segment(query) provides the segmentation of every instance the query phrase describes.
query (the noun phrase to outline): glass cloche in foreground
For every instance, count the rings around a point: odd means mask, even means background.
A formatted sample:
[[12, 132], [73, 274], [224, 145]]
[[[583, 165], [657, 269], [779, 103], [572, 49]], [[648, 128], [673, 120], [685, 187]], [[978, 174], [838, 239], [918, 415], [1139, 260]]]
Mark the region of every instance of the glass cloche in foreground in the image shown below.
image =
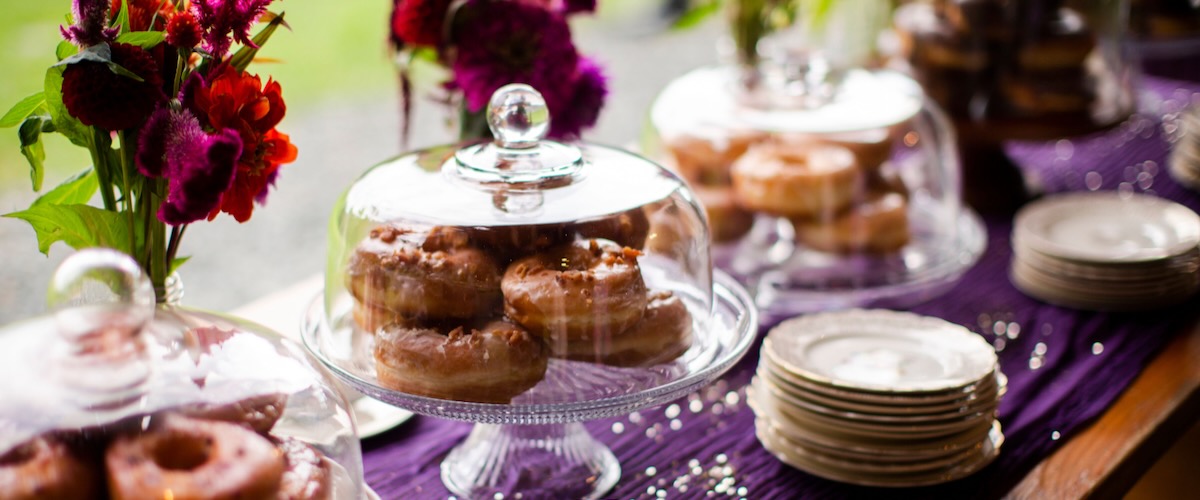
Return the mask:
[[907, 307], [945, 291], [981, 255], [985, 238], [979, 218], [961, 204], [959, 167], [953, 134], [944, 115], [912, 79], [894, 72], [847, 69], [814, 85], [815, 63], [786, 60], [760, 65], [753, 86], [746, 85], [745, 68], [720, 66], [697, 69], [669, 83], [653, 105], [644, 149], [686, 179], [707, 211], [717, 264], [747, 285], [762, 310], [780, 314], [863, 306]]
[[[697, 337], [708, 328], [713, 286], [704, 220], [681, 180], [640, 157], [613, 148], [541, 141], [550, 119], [540, 95], [528, 87], [512, 87], [496, 94], [489, 109], [496, 142], [428, 149], [405, 155], [369, 170], [346, 193], [333, 217], [325, 299], [328, 325], [348, 334], [345, 354], [355, 359], [348, 370], [392, 390], [433, 398], [471, 402], [529, 404], [574, 402], [629, 393], [679, 378], [691, 365], [706, 363], [712, 354]], [[577, 361], [579, 369], [562, 370], [556, 360]]]
[[171, 306], [155, 306], [155, 292], [134, 261], [113, 250], [88, 249], [67, 258], [55, 274], [50, 289], [51, 315], [9, 325], [0, 334], [0, 498], [244, 498], [349, 499], [370, 498], [362, 478], [361, 454], [346, 400], [301, 347], [259, 326], [220, 315]]
[[713, 272], [704, 217], [684, 181], [650, 161], [618, 149], [584, 143], [564, 144], [543, 139], [551, 118], [541, 95], [525, 84], [503, 86], [493, 96], [486, 112], [495, 141], [427, 149], [407, 154], [371, 168], [349, 188], [332, 215], [325, 297], [311, 308], [302, 326], [305, 345], [341, 378], [365, 395], [430, 416], [477, 422], [471, 435], [442, 462], [442, 479], [449, 491], [461, 497], [598, 498], [616, 483], [621, 471], [613, 453], [586, 432], [581, 421], [623, 414], [679, 398], [714, 380], [747, 352], [758, 328], [754, 308], [744, 290], [726, 274]]

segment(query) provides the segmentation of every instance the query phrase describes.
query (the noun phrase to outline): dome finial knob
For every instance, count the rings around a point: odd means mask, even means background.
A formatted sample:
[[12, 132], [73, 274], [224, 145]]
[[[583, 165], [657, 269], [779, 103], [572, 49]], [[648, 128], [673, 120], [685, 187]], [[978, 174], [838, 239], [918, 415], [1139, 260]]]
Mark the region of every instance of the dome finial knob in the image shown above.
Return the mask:
[[502, 87], [495, 92], [489, 102], [487, 110], [488, 124], [497, 145], [509, 149], [524, 149], [536, 146], [547, 134], [550, 122], [549, 110], [542, 95], [531, 86], [524, 84], [510, 84]]

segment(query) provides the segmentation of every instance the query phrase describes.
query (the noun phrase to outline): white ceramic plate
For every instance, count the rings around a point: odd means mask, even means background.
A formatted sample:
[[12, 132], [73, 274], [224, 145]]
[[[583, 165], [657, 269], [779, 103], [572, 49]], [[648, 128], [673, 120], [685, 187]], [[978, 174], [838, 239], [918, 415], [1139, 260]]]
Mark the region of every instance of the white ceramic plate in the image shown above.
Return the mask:
[[362, 396], [354, 400], [352, 404], [355, 414], [359, 439], [364, 439], [378, 435], [399, 425], [412, 418], [413, 413], [366, 396]]
[[887, 393], [920, 393], [948, 391], [978, 382], [994, 370], [997, 360], [994, 348], [980, 336], [961, 326], [937, 318], [886, 310], [848, 310], [835, 312], [811, 314], [785, 321], [770, 331], [762, 349], [786, 370], [814, 382], [851, 390]]
[[793, 383], [784, 378], [768, 362], [759, 366], [758, 376], [768, 380], [778, 387], [792, 394], [833, 410], [866, 413], [876, 415], [905, 416], [931, 415], [954, 411], [981, 405], [1000, 398], [1006, 393], [1007, 378], [1001, 373], [997, 372], [975, 386], [975, 391], [947, 402], [928, 403], [923, 400], [915, 400], [910, 404], [897, 404], [893, 399], [883, 403], [833, 396], [805, 386]]
[[760, 368], [768, 371], [779, 380], [807, 393], [835, 400], [835, 405], [845, 402], [867, 405], [875, 408], [877, 413], [927, 413], [941, 411], [935, 408], [951, 405], [959, 406], [969, 403], [971, 399], [986, 396], [993, 387], [998, 385], [1002, 393], [1008, 379], [997, 371], [973, 383], [947, 391], [933, 392], [890, 393], [857, 391], [814, 382], [789, 372], [768, 354], [761, 358]]
[[886, 424], [929, 424], [961, 419], [972, 414], [994, 411], [999, 403], [996, 392], [992, 391], [983, 397], [975, 399], [939, 412], [916, 414], [884, 414], [876, 412], [874, 407], [865, 406], [865, 411], [844, 409], [823, 404], [811, 398], [808, 392], [797, 392], [775, 379], [771, 373], [759, 371], [757, 386], [767, 389], [771, 396], [786, 404], [830, 417], [856, 421]]
[[931, 471], [914, 473], [877, 473], [867, 472], [859, 468], [847, 468], [834, 466], [814, 460], [787, 444], [785, 440], [772, 432], [768, 426], [756, 426], [756, 435], [765, 448], [784, 463], [817, 476], [836, 481], [867, 486], [896, 487], [910, 487], [932, 485], [951, 481], [965, 477], [981, 469], [997, 457], [1004, 440], [998, 421], [994, 422], [992, 430], [963, 461]]
[[1027, 205], [1015, 216], [1014, 237], [1038, 252], [1062, 258], [1087, 262], [1142, 262], [1168, 258], [1194, 250], [1200, 243], [1200, 216], [1185, 206], [1155, 196], [1132, 193], [1121, 194], [1109, 191], [1060, 194], [1044, 198]]

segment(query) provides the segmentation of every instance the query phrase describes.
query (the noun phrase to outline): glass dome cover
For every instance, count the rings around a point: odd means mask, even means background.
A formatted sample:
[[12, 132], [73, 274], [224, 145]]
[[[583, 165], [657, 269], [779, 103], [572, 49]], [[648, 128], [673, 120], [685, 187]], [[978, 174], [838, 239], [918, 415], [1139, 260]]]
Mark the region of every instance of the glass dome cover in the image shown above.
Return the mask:
[[0, 463], [0, 476], [18, 479], [0, 481], [0, 498], [22, 498], [30, 486], [51, 497], [90, 498], [107, 487], [112, 496], [124, 498], [158, 498], [170, 493], [180, 498], [248, 495], [287, 498], [369, 498], [362, 479], [361, 453], [347, 403], [328, 376], [301, 347], [260, 326], [223, 316], [169, 305], [156, 306], [153, 288], [133, 260], [113, 250], [87, 249], [70, 256], [55, 273], [48, 298], [53, 314], [10, 325], [0, 331]]
[[[712, 361], [731, 352], [727, 339], [713, 332], [714, 282], [703, 216], [682, 180], [650, 161], [618, 149], [586, 143], [565, 144], [543, 139], [551, 118], [540, 95], [528, 85], [515, 84], [498, 89], [488, 106], [488, 120], [495, 140], [414, 151], [371, 168], [347, 190], [332, 215], [329, 258], [320, 333], [305, 337], [311, 350], [363, 392], [417, 411], [473, 420], [472, 404], [521, 406], [533, 421], [581, 419], [534, 409], [542, 404], [576, 404], [591, 407], [596, 399], [630, 397], [642, 391], [679, 381], [711, 367]], [[446, 399], [466, 405], [446, 406]]]
[[706, 210], [714, 245], [715, 263], [747, 285], [762, 310], [777, 315], [847, 307], [908, 307], [945, 291], [982, 253], [985, 237], [980, 220], [961, 203], [959, 162], [953, 132], [946, 117], [911, 78], [892, 71], [845, 68], [836, 79], [815, 86], [804, 70], [777, 71], [781, 68], [806, 68], [816, 64], [767, 60], [758, 67], [762, 76], [747, 87], [744, 68], [730, 65], [699, 68], [669, 83], [653, 104], [643, 149], [685, 178]]

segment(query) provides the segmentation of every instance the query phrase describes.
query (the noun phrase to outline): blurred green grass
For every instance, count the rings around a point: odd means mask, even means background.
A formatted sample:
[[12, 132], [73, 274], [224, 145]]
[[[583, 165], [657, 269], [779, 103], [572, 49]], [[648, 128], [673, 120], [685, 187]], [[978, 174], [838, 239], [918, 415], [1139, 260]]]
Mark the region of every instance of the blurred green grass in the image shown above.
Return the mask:
[[[391, 0], [358, 0], [338, 2], [322, 2], [311, 0], [274, 1], [270, 10], [283, 11], [292, 31], [278, 30], [258, 56], [266, 60], [254, 63], [249, 70], [265, 77], [269, 75], [282, 84], [290, 116], [294, 117], [305, 110], [352, 96], [377, 95], [395, 87], [395, 74], [386, 43]], [[70, 8], [69, 0], [6, 1], [0, 21], [0, 115], [23, 97], [40, 90], [46, 69], [55, 62], [53, 50], [60, 39], [59, 28]], [[88, 153], [54, 134], [46, 140], [46, 179], [43, 192], [89, 164]], [[31, 189], [28, 164], [20, 153], [16, 129], [0, 129], [0, 193]]]

